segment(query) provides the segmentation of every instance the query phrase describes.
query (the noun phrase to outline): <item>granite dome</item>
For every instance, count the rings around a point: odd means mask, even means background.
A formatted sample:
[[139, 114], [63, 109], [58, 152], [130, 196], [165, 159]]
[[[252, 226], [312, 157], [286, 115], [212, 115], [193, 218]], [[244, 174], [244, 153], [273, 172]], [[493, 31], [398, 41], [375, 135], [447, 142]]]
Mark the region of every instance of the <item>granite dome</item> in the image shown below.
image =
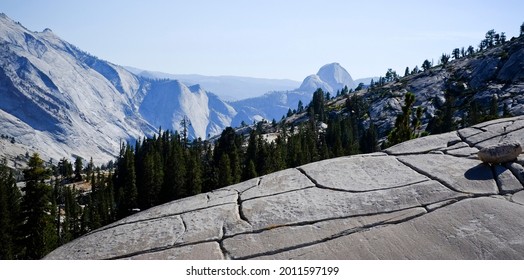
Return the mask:
[[379, 153], [336, 158], [274, 173], [231, 186], [164, 204], [133, 215], [85, 235], [51, 252], [45, 259], [524, 259], [524, 158], [521, 154], [516, 161], [498, 165], [483, 164], [477, 157], [478, 149], [503, 141], [524, 139], [524, 117], [515, 117], [487, 122], [445, 134], [429, 136], [402, 143]]

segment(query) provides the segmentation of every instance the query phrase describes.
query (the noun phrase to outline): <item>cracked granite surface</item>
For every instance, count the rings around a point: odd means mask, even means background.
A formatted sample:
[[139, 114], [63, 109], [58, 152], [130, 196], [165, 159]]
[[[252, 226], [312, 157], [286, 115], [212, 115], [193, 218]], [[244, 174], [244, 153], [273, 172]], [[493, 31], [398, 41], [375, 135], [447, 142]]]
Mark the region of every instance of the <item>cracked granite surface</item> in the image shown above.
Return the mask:
[[522, 143], [524, 138], [524, 116], [492, 121], [454, 132], [420, 138], [397, 145], [379, 153], [337, 158], [309, 164], [293, 169], [288, 169], [211, 192], [167, 203], [144, 211], [99, 229], [60, 247], [48, 255], [45, 259], [524, 259], [524, 159], [522, 155], [514, 162], [491, 166], [483, 163], [475, 156], [480, 148], [505, 140], [516, 140]]

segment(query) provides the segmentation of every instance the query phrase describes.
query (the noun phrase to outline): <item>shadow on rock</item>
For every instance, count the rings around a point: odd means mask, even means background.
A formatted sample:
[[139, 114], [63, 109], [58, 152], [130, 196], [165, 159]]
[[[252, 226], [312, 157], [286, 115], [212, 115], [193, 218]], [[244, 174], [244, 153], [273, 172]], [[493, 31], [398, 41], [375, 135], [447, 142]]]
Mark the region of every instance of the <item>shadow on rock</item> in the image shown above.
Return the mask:
[[473, 167], [467, 170], [464, 175], [466, 179], [471, 180], [494, 180], [493, 175], [490, 166], [486, 164], [480, 164], [478, 165]]

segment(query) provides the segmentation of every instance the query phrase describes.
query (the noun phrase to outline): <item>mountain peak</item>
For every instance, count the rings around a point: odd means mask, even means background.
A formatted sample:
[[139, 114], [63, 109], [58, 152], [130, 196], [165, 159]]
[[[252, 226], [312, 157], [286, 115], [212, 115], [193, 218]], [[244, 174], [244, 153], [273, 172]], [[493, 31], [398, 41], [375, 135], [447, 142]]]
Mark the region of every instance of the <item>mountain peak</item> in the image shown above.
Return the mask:
[[305, 78], [299, 90], [304, 91], [315, 91], [318, 87], [325, 91], [333, 93], [347, 86], [350, 88], [354, 88], [355, 84], [351, 76], [346, 69], [342, 67], [339, 63], [335, 62], [334, 63], [326, 64], [320, 68], [316, 75], [311, 75]]
[[341, 66], [340, 64], [335, 62], [336, 63], [327, 64], [321, 67], [317, 73], [321, 80], [327, 83], [334, 88], [332, 90], [337, 90], [342, 88], [346, 85], [351, 88], [354, 87], [354, 82], [351, 76], [346, 69]]

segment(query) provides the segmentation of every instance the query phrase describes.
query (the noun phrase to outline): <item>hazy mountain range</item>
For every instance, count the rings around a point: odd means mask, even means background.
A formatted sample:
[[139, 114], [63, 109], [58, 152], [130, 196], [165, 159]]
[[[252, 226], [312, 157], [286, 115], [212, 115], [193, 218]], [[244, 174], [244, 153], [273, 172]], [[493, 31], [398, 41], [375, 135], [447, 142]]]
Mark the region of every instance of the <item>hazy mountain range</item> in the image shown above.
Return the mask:
[[[354, 83], [349, 73], [337, 63], [329, 64], [321, 68], [317, 74], [308, 76], [297, 89], [297, 83], [289, 80], [275, 80], [235, 77], [178, 76], [178, 81], [170, 80], [171, 76], [125, 68], [100, 59], [61, 39], [48, 29], [41, 32], [33, 32], [1, 13], [0, 21], [0, 134], [15, 138], [15, 142], [44, 153], [44, 157], [57, 159], [77, 155], [87, 159], [91, 157], [97, 162], [105, 162], [116, 157], [121, 141], [133, 141], [137, 138], [155, 133], [160, 128], [180, 131], [182, 118], [187, 117], [191, 124], [189, 131], [190, 136], [205, 138], [220, 133], [225, 127], [255, 120], [279, 118], [290, 108], [296, 108], [299, 99], [308, 104], [314, 90], [321, 88], [329, 92], [344, 86], [355, 87]], [[204, 85], [208, 85], [223, 96], [231, 96], [235, 99], [241, 96], [239, 88], [244, 87], [246, 96], [254, 95], [273, 87], [272, 92], [261, 96], [229, 103], [206, 89]], [[237, 89], [226, 93], [229, 86]], [[9, 154], [7, 147], [3, 154]]]

